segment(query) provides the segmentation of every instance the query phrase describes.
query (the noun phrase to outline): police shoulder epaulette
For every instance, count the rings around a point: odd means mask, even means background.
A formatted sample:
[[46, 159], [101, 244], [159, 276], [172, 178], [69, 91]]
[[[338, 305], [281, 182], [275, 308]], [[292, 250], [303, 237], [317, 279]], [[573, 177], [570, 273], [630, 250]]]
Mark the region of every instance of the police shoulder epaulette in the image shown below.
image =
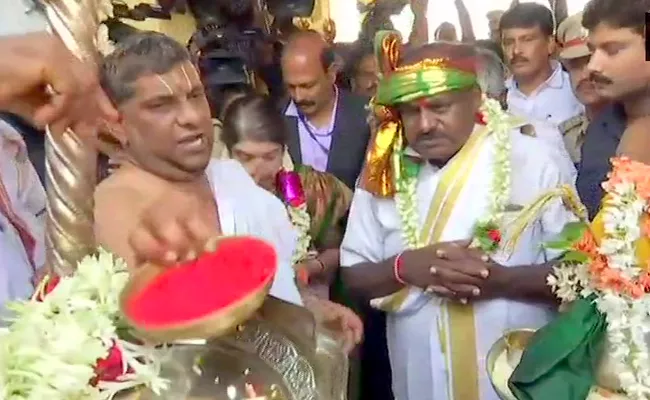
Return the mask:
[[563, 122], [558, 125], [558, 128], [562, 134], [563, 134], [583, 124], [584, 114], [580, 114], [578, 115], [573, 117]]

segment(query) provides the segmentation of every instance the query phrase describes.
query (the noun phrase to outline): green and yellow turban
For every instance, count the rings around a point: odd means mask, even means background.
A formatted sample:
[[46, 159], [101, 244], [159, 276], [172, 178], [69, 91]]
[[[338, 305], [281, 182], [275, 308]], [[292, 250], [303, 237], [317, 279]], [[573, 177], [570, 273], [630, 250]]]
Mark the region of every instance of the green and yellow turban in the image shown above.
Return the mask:
[[368, 150], [361, 182], [363, 188], [377, 196], [392, 197], [395, 193], [396, 182], [401, 172], [404, 147], [403, 127], [400, 117], [395, 108], [398, 105], [433, 96], [446, 92], [471, 88], [477, 85], [475, 57], [457, 54], [460, 45], [437, 43], [413, 50], [413, 62], [402, 60], [403, 43], [399, 33], [391, 31], [378, 32], [375, 42], [375, 51], [382, 76], [372, 105], [378, 124], [378, 128]]

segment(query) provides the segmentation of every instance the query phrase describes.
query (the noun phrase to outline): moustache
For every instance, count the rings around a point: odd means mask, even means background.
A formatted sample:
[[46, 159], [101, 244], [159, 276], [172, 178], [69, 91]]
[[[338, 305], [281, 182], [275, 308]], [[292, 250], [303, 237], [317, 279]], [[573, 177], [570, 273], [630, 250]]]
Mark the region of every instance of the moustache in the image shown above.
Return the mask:
[[303, 108], [310, 107], [315, 105], [315, 102], [311, 101], [300, 101], [302, 102], [297, 102], [296, 105], [299, 108]]
[[595, 83], [605, 85], [612, 84], [613, 82], [612, 80], [608, 78], [601, 74], [592, 72], [589, 77], [590, 81]]
[[587, 78], [580, 81], [579, 82], [576, 87], [576, 89], [582, 89], [586, 88], [593, 87], [594, 83], [591, 79]]
[[419, 135], [416, 140], [418, 142], [425, 142], [434, 140], [440, 137], [441, 136], [441, 132], [432, 131], [428, 131]]
[[513, 64], [521, 62], [528, 62], [528, 59], [525, 58], [520, 56], [514, 56], [510, 59], [510, 63]]

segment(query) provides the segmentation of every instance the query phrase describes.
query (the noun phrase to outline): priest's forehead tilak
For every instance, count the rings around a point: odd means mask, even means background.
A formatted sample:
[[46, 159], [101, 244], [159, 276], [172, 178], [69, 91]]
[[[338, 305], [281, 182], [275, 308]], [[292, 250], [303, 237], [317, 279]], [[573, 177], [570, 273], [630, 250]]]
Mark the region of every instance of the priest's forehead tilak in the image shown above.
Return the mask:
[[170, 95], [174, 95], [179, 94], [176, 92], [188, 93], [192, 91], [197, 85], [201, 85], [200, 77], [194, 66], [187, 62], [185, 62], [177, 68], [175, 68], [165, 74], [157, 74], [156, 76], [169, 92]]

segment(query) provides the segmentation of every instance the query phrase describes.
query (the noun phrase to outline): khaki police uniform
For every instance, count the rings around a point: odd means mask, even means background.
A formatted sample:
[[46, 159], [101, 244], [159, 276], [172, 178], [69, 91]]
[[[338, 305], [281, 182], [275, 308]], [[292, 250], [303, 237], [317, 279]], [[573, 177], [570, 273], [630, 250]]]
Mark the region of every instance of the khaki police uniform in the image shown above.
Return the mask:
[[[561, 47], [559, 55], [560, 59], [566, 60], [590, 56], [591, 52], [587, 46], [587, 40], [588, 32], [582, 25], [582, 12], [565, 19], [560, 25], [557, 30], [557, 39]], [[581, 149], [589, 122], [585, 112], [567, 120], [559, 124], [559, 129], [562, 135], [569, 154], [574, 164], [580, 162]]]

